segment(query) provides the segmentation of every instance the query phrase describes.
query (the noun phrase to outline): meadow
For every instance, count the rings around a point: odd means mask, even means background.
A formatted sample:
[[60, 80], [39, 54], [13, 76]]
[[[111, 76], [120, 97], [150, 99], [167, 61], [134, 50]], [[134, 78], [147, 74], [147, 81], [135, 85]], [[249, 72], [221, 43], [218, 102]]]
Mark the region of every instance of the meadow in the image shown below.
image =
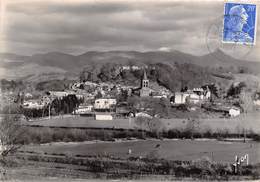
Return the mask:
[[[135, 118], [125, 119], [125, 118], [103, 121], [97, 121], [92, 117], [83, 117], [72, 115], [68, 115], [65, 117], [55, 117], [50, 119], [46, 118], [44, 119], [31, 121], [26, 123], [27, 125], [34, 126], [62, 127], [63, 128], [93, 128], [128, 129], [134, 129], [138, 128], [139, 129], [148, 130], [148, 128], [138, 126], [135, 122]], [[197, 128], [196, 128], [198, 132], [226, 132], [236, 134], [242, 134], [244, 129], [251, 133], [260, 134], [260, 113], [250, 113], [245, 116], [242, 115], [238, 117], [232, 118], [216, 118], [200, 119], [196, 119], [199, 123]], [[180, 119], [178, 118], [173, 118], [171, 119], [160, 119], [161, 121], [163, 130], [167, 131], [172, 129], [183, 130], [186, 128], [188, 122], [189, 122], [187, 118]]]
[[29, 145], [25, 146], [20, 150], [25, 151], [32, 151], [41, 154], [47, 153], [48, 154], [61, 154], [71, 156], [109, 156], [122, 159], [126, 159], [130, 157], [153, 158], [177, 161], [175, 160], [188, 161], [196, 160], [206, 156], [213, 161], [224, 163], [233, 163], [236, 155], [240, 157], [248, 153], [249, 157], [249, 163], [251, 164], [260, 163], [260, 143], [252, 142], [243, 143], [239, 142], [226, 142], [214, 140], [144, 140], [137, 140], [135, 141], [104, 142], [100, 142], [91, 141], [93, 142], [67, 143], [56, 143], [40, 145]]

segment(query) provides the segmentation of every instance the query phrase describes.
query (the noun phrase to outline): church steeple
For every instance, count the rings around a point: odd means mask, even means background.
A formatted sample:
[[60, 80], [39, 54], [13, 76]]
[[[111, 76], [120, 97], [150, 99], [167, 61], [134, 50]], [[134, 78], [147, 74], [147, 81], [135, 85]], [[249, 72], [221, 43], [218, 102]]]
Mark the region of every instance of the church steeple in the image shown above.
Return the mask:
[[147, 77], [146, 71], [144, 69], [144, 72], [142, 82], [142, 88], [149, 88], [149, 81]]
[[146, 71], [144, 69], [143, 80], [149, 80], [147, 78]]
[[149, 87], [149, 81], [147, 77], [147, 75], [145, 69], [143, 71], [143, 77], [141, 81], [140, 98], [141, 97], [148, 97], [150, 95], [151, 91], [151, 89]]

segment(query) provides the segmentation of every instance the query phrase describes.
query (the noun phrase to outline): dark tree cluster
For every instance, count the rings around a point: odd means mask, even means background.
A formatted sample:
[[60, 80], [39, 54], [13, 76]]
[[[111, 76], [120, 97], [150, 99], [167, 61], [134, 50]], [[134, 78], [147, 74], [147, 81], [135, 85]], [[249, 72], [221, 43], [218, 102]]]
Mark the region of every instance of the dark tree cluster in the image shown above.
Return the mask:
[[156, 69], [151, 69], [148, 73], [148, 77], [151, 78], [156, 81], [161, 85], [171, 90], [172, 91], [179, 91], [182, 89], [184, 92], [186, 88], [191, 88], [198, 87], [198, 85], [202, 85], [210, 83], [215, 82], [210, 72], [205, 68], [203, 68], [199, 66], [188, 63], [181, 64], [177, 63], [171, 66], [162, 63], [158, 63], [151, 66]]
[[5, 91], [21, 90], [25, 88], [25, 86], [23, 82], [22, 81], [18, 81], [10, 80], [10, 81], [5, 79], [1, 79], [0, 84], [2, 90]]
[[136, 96], [131, 96], [133, 97], [128, 97], [127, 102], [128, 103], [130, 107], [136, 108], [137, 110], [142, 111], [144, 107], [150, 115], [158, 115], [158, 116], [163, 118], [167, 118], [170, 116], [171, 112], [171, 105], [169, 100], [164, 98], [154, 98], [150, 97], [144, 98], [140, 98]]
[[[175, 63], [171, 65], [160, 63], [150, 64], [145, 68], [148, 78], [152, 81], [157, 82], [161, 85], [173, 91], [178, 91], [186, 86], [190, 88], [198, 87], [198, 85], [203, 85], [211, 83], [215, 81], [209, 69], [201, 67], [197, 65], [186, 63], [181, 64], [179, 63]], [[135, 70], [132, 69], [128, 70], [117, 69], [122, 65], [118, 64], [114, 64], [110, 63], [112, 64], [90, 66], [90, 67], [86, 68], [81, 72], [80, 77], [80, 81], [90, 81], [97, 82], [102, 81], [131, 83], [138, 84], [143, 75], [143, 69]]]
[[71, 113], [75, 110], [76, 106], [77, 108], [82, 101], [83, 103], [83, 100], [79, 100], [75, 95], [69, 95], [67, 96], [62, 99], [57, 99], [53, 100], [52, 105], [53, 110], [54, 108], [55, 114], [59, 114], [64, 113], [64, 114]]
[[37, 83], [35, 87], [37, 89], [35, 90], [44, 91], [50, 90], [57, 91], [62, 91], [69, 88], [70, 82], [71, 81], [65, 80], [47, 80], [49, 81], [45, 81]]
[[35, 118], [48, 116], [49, 113], [47, 112], [49, 111], [48, 108], [49, 107], [45, 107], [41, 109], [32, 108], [34, 109], [30, 108], [23, 108], [22, 113], [28, 118]]
[[60, 99], [58, 98], [54, 99], [50, 105], [48, 105], [42, 109], [23, 109], [23, 112], [25, 116], [30, 117], [41, 117], [48, 116], [50, 111], [50, 115], [59, 115], [72, 113], [79, 105], [79, 104], [83, 102], [83, 100], [79, 99], [74, 95], [69, 95]]
[[240, 82], [240, 83], [236, 85], [232, 84], [228, 91], [227, 92], [227, 97], [231, 97], [229, 96], [234, 97], [238, 97], [242, 90], [242, 89], [246, 87], [246, 84], [244, 82]]

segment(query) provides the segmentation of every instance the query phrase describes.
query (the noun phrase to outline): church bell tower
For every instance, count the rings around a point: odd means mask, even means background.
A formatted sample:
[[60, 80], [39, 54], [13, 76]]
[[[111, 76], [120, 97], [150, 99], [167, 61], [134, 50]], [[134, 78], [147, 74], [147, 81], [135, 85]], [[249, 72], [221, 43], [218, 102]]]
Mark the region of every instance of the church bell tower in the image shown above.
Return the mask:
[[140, 97], [148, 97], [150, 95], [151, 91], [151, 89], [149, 87], [149, 81], [146, 74], [146, 71], [144, 70], [143, 78], [142, 78], [141, 82]]
[[143, 76], [141, 88], [149, 88], [149, 81], [146, 74], [146, 72], [144, 69], [144, 75]]

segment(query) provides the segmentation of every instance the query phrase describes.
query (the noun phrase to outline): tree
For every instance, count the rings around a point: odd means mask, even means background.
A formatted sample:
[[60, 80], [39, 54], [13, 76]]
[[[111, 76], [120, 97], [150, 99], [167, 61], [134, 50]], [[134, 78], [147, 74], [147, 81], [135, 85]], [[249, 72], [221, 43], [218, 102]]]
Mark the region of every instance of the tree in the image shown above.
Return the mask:
[[2, 109], [1, 107], [1, 113], [6, 114], [17, 114], [22, 112], [21, 109], [21, 107], [19, 106], [20, 105], [15, 103], [13, 104], [4, 105]]
[[23, 135], [27, 133], [25, 130], [25, 127], [22, 126], [22, 119], [23, 115], [19, 114], [19, 110], [15, 114], [13, 110], [13, 114], [8, 113], [4, 113], [0, 119], [0, 165], [1, 169], [0, 171], [0, 175], [2, 175], [0, 178], [1, 180], [6, 179], [6, 172], [5, 168], [8, 164], [9, 167], [11, 163], [10, 158], [6, 158], [9, 154], [13, 154], [14, 153], [24, 144], [23, 139]]
[[100, 91], [99, 90], [95, 97], [95, 99], [103, 98], [102, 97], [102, 95]]
[[194, 138], [194, 134], [195, 132], [199, 132], [200, 126], [201, 123], [199, 119], [192, 118], [188, 118], [188, 121], [186, 127], [186, 131], [190, 133], [191, 137], [192, 140]]
[[249, 68], [243, 66], [239, 66], [241, 67], [238, 67], [238, 73], [250, 73]]
[[128, 105], [132, 107], [138, 108], [140, 104], [140, 98], [137, 96], [130, 96], [132, 97], [128, 97], [127, 100]]
[[117, 96], [117, 100], [120, 102], [128, 101], [127, 100], [128, 96], [128, 92], [129, 91], [125, 90], [122, 89], [120, 94], [119, 95], [115, 95]]
[[86, 75], [84, 69], [80, 74], [79, 78], [80, 82], [83, 82], [87, 80]]
[[[244, 90], [243, 90], [240, 95], [240, 102], [241, 102], [240, 106], [243, 110], [243, 115], [242, 115], [244, 127], [246, 124], [246, 117], [247, 113], [252, 111], [253, 109], [253, 97], [252, 93], [248, 92], [247, 92]], [[243, 127], [244, 141], [245, 143], [246, 135], [246, 129], [244, 128]]]
[[142, 138], [145, 138], [145, 134], [144, 131], [147, 130], [147, 125], [149, 118], [145, 117], [136, 117], [135, 119], [135, 123], [140, 129], [141, 127], [142, 133]]
[[241, 83], [234, 85], [236, 84], [232, 84], [228, 91], [227, 92], [227, 96], [236, 97], [238, 97], [242, 91], [246, 86], [247, 85], [243, 82], [239, 82]]
[[240, 106], [242, 107], [243, 111], [245, 114], [252, 111], [253, 109], [253, 94], [249, 92], [247, 92], [243, 90], [240, 95], [240, 102], [241, 102]]
[[8, 154], [16, 152], [22, 145], [21, 144], [20, 140], [21, 136], [25, 133], [25, 129], [22, 125], [22, 116], [24, 115], [18, 114], [4, 114], [3, 118], [1, 119], [0, 132], [0, 140], [1, 150], [0, 155], [2, 159], [8, 155]]
[[153, 118], [149, 120], [148, 121], [148, 125], [149, 131], [157, 135], [155, 136], [158, 138], [160, 138], [160, 135], [163, 129], [163, 125], [162, 121], [158, 118], [154, 118], [156, 117]]
[[[159, 118], [140, 117], [137, 117], [135, 120], [135, 124], [141, 128], [143, 132], [145, 129], [146, 130], [156, 135], [157, 138], [160, 138], [160, 133], [162, 132], [163, 128], [163, 124]], [[144, 133], [143, 133], [143, 137], [144, 137]]]

